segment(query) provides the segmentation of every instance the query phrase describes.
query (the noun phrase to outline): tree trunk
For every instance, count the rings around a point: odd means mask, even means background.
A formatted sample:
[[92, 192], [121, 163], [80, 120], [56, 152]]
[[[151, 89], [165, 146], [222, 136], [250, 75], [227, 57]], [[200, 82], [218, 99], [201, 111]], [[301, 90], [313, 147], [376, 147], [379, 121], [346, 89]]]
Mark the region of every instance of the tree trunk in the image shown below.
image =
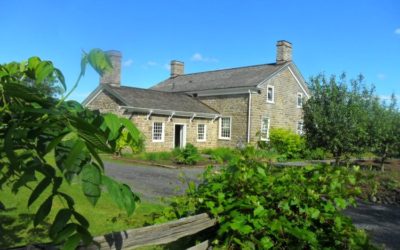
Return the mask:
[[381, 157], [380, 166], [381, 171], [384, 172], [385, 168], [384, 163], [387, 157], [388, 146], [386, 144], [385, 149]]

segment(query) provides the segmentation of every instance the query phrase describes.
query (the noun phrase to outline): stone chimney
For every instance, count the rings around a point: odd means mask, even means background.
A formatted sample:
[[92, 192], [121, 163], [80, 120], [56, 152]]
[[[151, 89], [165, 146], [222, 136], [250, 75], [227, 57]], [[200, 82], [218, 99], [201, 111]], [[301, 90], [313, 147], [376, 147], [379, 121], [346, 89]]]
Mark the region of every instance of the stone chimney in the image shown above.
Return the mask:
[[292, 45], [290, 42], [283, 40], [279, 40], [276, 45], [277, 49], [276, 62], [277, 64], [281, 64], [292, 61]]
[[184, 73], [184, 63], [180, 61], [174, 60], [172, 60], [170, 64], [171, 76], [171, 78], [177, 77], [177, 76], [185, 74]]
[[100, 84], [108, 84], [115, 87], [120, 87], [121, 83], [121, 60], [122, 56], [121, 52], [114, 50], [109, 50], [111, 51], [106, 51], [106, 52], [109, 57], [113, 67], [113, 69], [104, 73], [102, 77], [101, 75], [100, 81]]

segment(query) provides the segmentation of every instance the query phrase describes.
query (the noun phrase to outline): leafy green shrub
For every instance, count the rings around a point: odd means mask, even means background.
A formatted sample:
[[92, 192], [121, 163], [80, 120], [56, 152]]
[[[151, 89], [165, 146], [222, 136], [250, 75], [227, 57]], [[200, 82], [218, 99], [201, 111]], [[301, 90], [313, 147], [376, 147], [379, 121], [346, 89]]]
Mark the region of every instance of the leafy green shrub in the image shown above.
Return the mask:
[[204, 182], [197, 187], [192, 182], [186, 196], [178, 197], [163, 215], [169, 219], [207, 212], [218, 221], [217, 233], [212, 243], [225, 249], [318, 249], [369, 249], [368, 237], [364, 232], [355, 228], [350, 219], [339, 212], [351, 204], [355, 204], [354, 195], [359, 193], [359, 189], [355, 187], [356, 179], [353, 169], [335, 167], [312, 166], [293, 168], [272, 168], [254, 159], [255, 150], [250, 148], [245, 150], [238, 161], [218, 171], [209, 168], [204, 175]]
[[211, 159], [217, 162], [218, 163], [225, 163], [230, 161], [237, 157], [238, 153], [237, 151], [231, 148], [221, 147], [219, 148], [214, 149], [210, 152], [211, 158]]
[[328, 156], [328, 152], [321, 148], [311, 149], [306, 148], [303, 153], [304, 158], [312, 160], [323, 160], [327, 158]]
[[277, 150], [278, 154], [284, 154], [287, 159], [291, 159], [300, 158], [305, 147], [305, 142], [303, 138], [299, 135], [289, 130], [278, 128], [271, 130], [270, 135], [270, 145]]
[[187, 143], [189, 144], [186, 144], [185, 148], [181, 149], [176, 149], [174, 153], [175, 155], [175, 159], [177, 163], [182, 164], [191, 165], [195, 165], [201, 158], [201, 157], [196, 147], [191, 144]]

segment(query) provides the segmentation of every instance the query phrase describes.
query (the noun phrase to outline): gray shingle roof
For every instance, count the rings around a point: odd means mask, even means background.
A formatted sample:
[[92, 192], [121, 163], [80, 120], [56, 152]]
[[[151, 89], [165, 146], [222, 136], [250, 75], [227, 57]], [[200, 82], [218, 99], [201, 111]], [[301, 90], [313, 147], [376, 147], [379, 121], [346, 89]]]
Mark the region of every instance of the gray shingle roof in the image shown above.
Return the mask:
[[254, 87], [288, 64], [274, 64], [266, 64], [251, 66], [227, 69], [180, 75], [176, 77], [167, 79], [150, 88], [156, 90], [174, 92], [185, 92], [205, 90], [242, 87]]
[[127, 106], [140, 108], [167, 110], [204, 113], [217, 114], [219, 113], [196, 99], [185, 94], [164, 92], [154, 90], [144, 89], [124, 86], [116, 87], [106, 86], [115, 93], [125, 101]]

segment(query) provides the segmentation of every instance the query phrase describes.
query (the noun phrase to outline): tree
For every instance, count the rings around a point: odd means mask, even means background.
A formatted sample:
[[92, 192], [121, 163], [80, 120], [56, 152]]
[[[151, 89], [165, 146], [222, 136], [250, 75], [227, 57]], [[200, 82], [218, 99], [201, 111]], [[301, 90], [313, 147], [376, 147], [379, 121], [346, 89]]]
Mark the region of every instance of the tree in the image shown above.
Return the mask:
[[396, 99], [394, 95], [392, 95], [391, 102], [388, 106], [382, 104], [378, 98], [374, 100], [369, 110], [369, 114], [370, 119], [368, 128], [368, 132], [370, 136], [370, 141], [371, 151], [376, 155], [380, 156], [380, 166], [382, 171], [384, 171], [384, 163], [387, 158], [398, 156], [400, 151], [400, 114], [396, 107]]
[[13, 75], [12, 76], [13, 79], [26, 86], [33, 87], [43, 94], [47, 96], [56, 97], [54, 96], [63, 94], [66, 89], [65, 82], [64, 78], [60, 70], [54, 67], [52, 61], [43, 61], [38, 57], [31, 57], [28, 61], [24, 61], [20, 63], [14, 62], [3, 65], [1, 65], [3, 73], [8, 72], [9, 76]]
[[324, 75], [320, 75], [311, 78], [309, 85], [312, 95], [303, 108], [304, 112], [304, 126], [306, 139], [309, 146], [313, 148], [323, 148], [333, 154], [337, 165], [344, 154], [362, 153], [367, 146], [368, 136], [367, 130], [368, 118], [367, 107], [374, 93], [374, 88], [368, 89], [363, 84], [363, 78], [361, 75], [356, 79], [350, 81], [350, 88], [346, 81], [346, 75], [342, 74], [339, 78], [333, 75], [329, 79]]
[[[114, 153], [117, 148], [117, 142], [121, 140], [121, 131], [129, 134], [130, 143], [134, 144], [137, 140], [137, 130], [129, 120], [111, 114], [104, 116], [97, 112], [88, 110], [75, 101], [65, 101], [69, 94], [75, 89], [89, 64], [100, 74], [110, 69], [111, 64], [105, 53], [97, 49], [83, 54], [81, 65], [81, 72], [73, 88], [63, 99], [59, 100], [46, 94], [38, 87], [54, 77], [65, 87], [65, 82], [62, 73], [51, 62], [43, 61], [36, 57], [30, 58], [27, 63], [13, 63], [0, 65], [0, 187], [11, 186], [13, 192], [17, 193], [21, 187], [26, 186], [32, 190], [27, 206], [31, 206], [40, 197], [45, 198], [36, 212], [34, 222], [35, 226], [42, 222], [53, 208], [53, 200], [57, 197], [63, 200], [66, 206], [58, 210], [57, 214], [49, 230], [49, 236], [56, 243], [64, 242], [64, 249], [75, 249], [81, 240], [86, 244], [90, 243], [92, 238], [88, 230], [89, 225], [87, 220], [75, 210], [75, 202], [73, 198], [59, 189], [63, 182], [71, 183], [74, 178], [81, 182], [83, 193], [94, 206], [100, 196], [103, 189], [107, 189], [116, 203], [130, 214], [134, 211], [138, 198], [127, 185], [120, 183], [105, 175], [103, 163], [97, 152]], [[30, 85], [25, 84], [28, 78], [34, 82]], [[5, 206], [5, 201], [0, 200], [0, 208]], [[50, 158], [54, 158], [56, 164], [51, 164]], [[50, 194], [43, 191], [50, 190]]]

